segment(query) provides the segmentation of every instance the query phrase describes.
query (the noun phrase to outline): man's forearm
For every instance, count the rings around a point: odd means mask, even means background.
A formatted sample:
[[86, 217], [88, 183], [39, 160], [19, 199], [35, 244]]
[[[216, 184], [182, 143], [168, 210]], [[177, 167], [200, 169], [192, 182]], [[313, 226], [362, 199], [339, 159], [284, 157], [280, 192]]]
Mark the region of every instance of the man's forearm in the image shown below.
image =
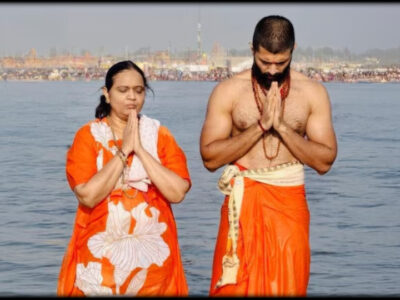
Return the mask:
[[235, 161], [245, 155], [249, 150], [261, 137], [263, 132], [257, 122], [241, 133], [233, 137], [227, 139], [215, 141], [203, 147], [201, 152], [204, 164], [207, 169], [211, 171], [214, 171], [220, 167], [229, 163]]
[[328, 172], [336, 157], [336, 151], [332, 149], [325, 145], [308, 140], [303, 137], [286, 124], [282, 124], [278, 132], [282, 138], [283, 142], [289, 150], [298, 160], [316, 170], [320, 175], [324, 174]]

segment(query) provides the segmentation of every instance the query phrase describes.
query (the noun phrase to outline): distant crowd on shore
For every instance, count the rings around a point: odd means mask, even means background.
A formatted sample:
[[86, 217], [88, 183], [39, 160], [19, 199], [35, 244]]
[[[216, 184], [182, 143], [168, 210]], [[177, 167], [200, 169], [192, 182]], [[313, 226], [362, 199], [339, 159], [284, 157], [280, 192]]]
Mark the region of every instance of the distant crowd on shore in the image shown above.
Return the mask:
[[[40, 68], [18, 69], [9, 69], [0, 71], [0, 80], [5, 81], [9, 80], [40, 81], [80, 81], [103, 80], [105, 75], [105, 69], [96, 67], [74, 69], [68, 68]], [[395, 67], [374, 69], [330, 70], [322, 70], [314, 68], [297, 69], [301, 72], [311, 78], [321, 82], [400, 82], [400, 67]], [[148, 68], [146, 75], [150, 81], [221, 81], [236, 74], [226, 67], [218, 67], [211, 70], [199, 72], [182, 71], [177, 69], [168, 68]]]

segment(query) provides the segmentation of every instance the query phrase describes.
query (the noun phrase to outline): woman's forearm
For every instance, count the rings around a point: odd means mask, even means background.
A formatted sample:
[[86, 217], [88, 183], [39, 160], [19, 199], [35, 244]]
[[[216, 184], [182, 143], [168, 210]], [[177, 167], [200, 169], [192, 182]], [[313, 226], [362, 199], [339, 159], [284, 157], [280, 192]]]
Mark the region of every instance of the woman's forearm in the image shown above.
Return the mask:
[[107, 164], [90, 179], [87, 183], [81, 184], [75, 187], [74, 191], [77, 198], [79, 202], [88, 207], [92, 208], [98, 204], [102, 200], [114, 189], [116, 183], [120, 176], [123, 169], [124, 165], [121, 159], [117, 154]]
[[189, 182], [178, 175], [172, 171], [162, 165], [157, 161], [142, 147], [136, 154], [141, 161], [149, 177], [152, 182], [166, 199], [170, 202], [174, 203], [178, 203], [183, 200], [185, 195], [189, 188]]

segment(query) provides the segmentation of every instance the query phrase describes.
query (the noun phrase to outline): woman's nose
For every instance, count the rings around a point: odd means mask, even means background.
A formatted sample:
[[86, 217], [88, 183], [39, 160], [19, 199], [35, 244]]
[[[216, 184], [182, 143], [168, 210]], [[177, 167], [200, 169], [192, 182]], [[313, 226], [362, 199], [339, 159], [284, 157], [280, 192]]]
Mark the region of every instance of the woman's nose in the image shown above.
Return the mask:
[[136, 95], [135, 91], [132, 89], [131, 88], [128, 92], [128, 98], [131, 99], [135, 99]]

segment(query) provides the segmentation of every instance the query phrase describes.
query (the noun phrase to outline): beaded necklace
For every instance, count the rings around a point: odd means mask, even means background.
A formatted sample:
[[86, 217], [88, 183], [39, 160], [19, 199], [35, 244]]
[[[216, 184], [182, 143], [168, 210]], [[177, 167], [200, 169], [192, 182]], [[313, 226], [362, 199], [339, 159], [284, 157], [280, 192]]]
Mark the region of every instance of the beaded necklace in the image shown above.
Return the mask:
[[[257, 87], [259, 87], [264, 95], [265, 96], [267, 96], [268, 90], [266, 89], [262, 86], [258, 84], [256, 78], [255, 78], [252, 73], [252, 86], [254, 97], [260, 116], [262, 115], [263, 108], [263, 104], [259, 96]], [[282, 87], [280, 91], [282, 104], [282, 118], [284, 114], [285, 104], [286, 101], [284, 101], [287, 97], [289, 93], [290, 87], [290, 72], [282, 85]], [[271, 161], [276, 158], [279, 152], [281, 141], [280, 137], [278, 140], [277, 149], [275, 154], [271, 156], [267, 154], [266, 147], [265, 142], [266, 144], [266, 136], [267, 132], [263, 132], [263, 137], [262, 135], [263, 143], [263, 148], [264, 154], [267, 159]]]

